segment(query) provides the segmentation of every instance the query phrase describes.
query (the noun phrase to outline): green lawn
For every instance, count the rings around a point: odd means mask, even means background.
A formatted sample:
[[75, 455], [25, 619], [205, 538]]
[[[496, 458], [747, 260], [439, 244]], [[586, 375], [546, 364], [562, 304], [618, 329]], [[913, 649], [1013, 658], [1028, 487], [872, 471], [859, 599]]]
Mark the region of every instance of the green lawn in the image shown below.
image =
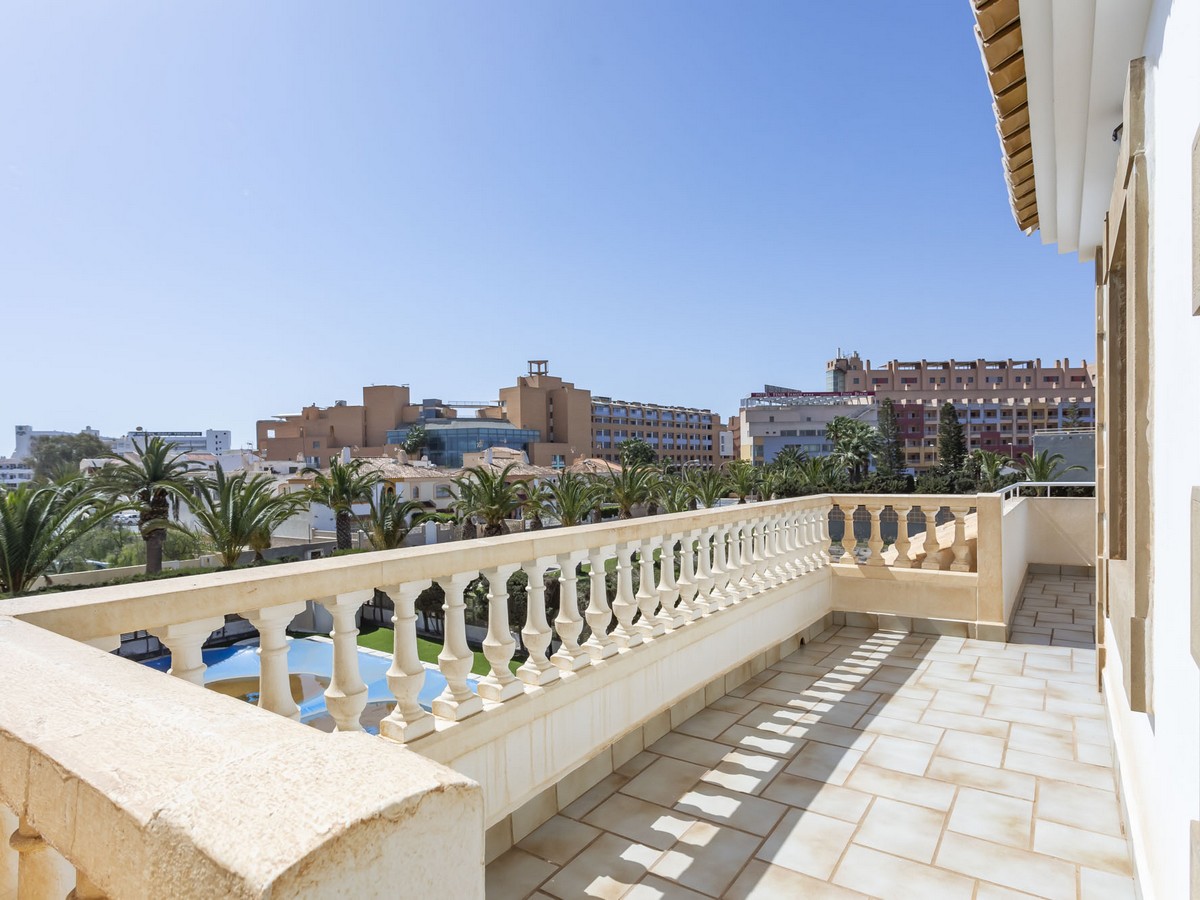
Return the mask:
[[[391, 629], [380, 628], [372, 632], [358, 635], [358, 645], [388, 653], [392, 653], [394, 637]], [[437, 658], [442, 648], [440, 644], [417, 637], [418, 657], [424, 662], [437, 664]], [[490, 664], [481, 652], [474, 652], [473, 674], [482, 676], [490, 672]], [[510, 669], [514, 671], [521, 664], [514, 659], [510, 664]]]

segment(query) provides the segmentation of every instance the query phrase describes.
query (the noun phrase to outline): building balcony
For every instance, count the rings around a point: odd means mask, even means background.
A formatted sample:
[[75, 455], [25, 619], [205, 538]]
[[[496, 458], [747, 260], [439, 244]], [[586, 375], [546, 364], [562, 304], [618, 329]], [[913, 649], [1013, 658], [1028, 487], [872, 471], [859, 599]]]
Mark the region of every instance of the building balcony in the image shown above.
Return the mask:
[[[1001, 896], [1004, 888], [1042, 896], [1132, 896], [1133, 885], [1114, 787], [1103, 699], [1095, 689], [1090, 573], [1095, 505], [1092, 499], [1018, 496], [825, 495], [197, 577], [10, 600], [0, 618], [0, 671], [8, 688], [0, 712], [0, 822], [15, 837], [0, 859], [0, 887], [27, 897], [108, 897], [177, 896], [600, 897]], [[323, 699], [329, 733], [301, 724], [286, 629], [317, 606], [328, 613], [332, 665]], [[259, 631], [257, 707], [205, 688], [204, 641], [233, 614], [247, 618]], [[356, 618], [379, 589], [395, 603], [394, 642], [382, 700], [358, 652]], [[417, 603], [434, 581], [444, 590], [444, 643], [435, 666], [418, 658]], [[171, 677], [109, 653], [125, 632], [155, 633], [172, 652]], [[514, 634], [505, 583], [519, 569], [529, 577], [523, 626]], [[481, 628], [488, 674], [473, 675], [472, 628]], [[467, 604], [485, 578], [482, 621], [470, 625]], [[514, 671], [518, 640], [529, 656]], [[559, 595], [548, 611], [546, 583]]]

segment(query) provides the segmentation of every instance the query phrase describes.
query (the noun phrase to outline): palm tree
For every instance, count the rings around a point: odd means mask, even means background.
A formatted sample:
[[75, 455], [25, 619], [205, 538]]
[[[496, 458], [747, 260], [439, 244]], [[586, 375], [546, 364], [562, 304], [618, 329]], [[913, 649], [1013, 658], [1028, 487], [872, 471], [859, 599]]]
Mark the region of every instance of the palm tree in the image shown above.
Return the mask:
[[448, 521], [449, 516], [429, 509], [417, 501], [403, 499], [396, 493], [389, 491], [381, 494], [378, 501], [371, 499], [369, 513], [365, 519], [360, 519], [360, 524], [364, 526], [369, 542], [374, 550], [389, 550], [401, 548], [407, 536], [416, 527], [429, 521], [442, 522]]
[[94, 486], [83, 484], [80, 478], [67, 483], [47, 485], [27, 484], [0, 493], [0, 593], [21, 594], [30, 588], [64, 551], [86, 534], [109, 519], [113, 513], [132, 507], [126, 504], [106, 502]]
[[837, 464], [845, 469], [851, 482], [858, 484], [867, 473], [872, 455], [879, 451], [880, 439], [877, 429], [863, 422], [844, 416], [837, 416], [827, 427], [827, 436], [835, 444], [833, 456]]
[[[516, 464], [510, 463], [498, 472], [492, 466], [478, 466], [465, 470], [466, 474], [452, 480], [457, 489], [455, 506], [460, 519], [467, 520], [477, 517], [483, 520], [484, 526], [483, 537], [494, 537], [505, 533], [505, 521], [513, 516], [523, 505], [522, 495], [526, 487], [524, 481], [508, 482], [508, 476]], [[464, 523], [464, 537], [466, 537], [466, 527]]]
[[134, 454], [126, 457], [110, 454], [118, 462], [104, 467], [96, 477], [97, 485], [114, 500], [122, 499], [139, 511], [139, 529], [146, 548], [146, 574], [156, 574], [162, 571], [163, 545], [170, 522], [171, 508], [189, 495], [193, 480], [188, 474], [188, 466], [182, 452], [176, 452], [176, 445], [156, 436], [148, 438], [140, 447], [134, 438]]
[[253, 475], [245, 470], [229, 476], [218, 463], [213, 476], [194, 482], [194, 495], [188, 502], [200, 531], [220, 558], [223, 568], [234, 568], [245, 548], [255, 545], [256, 561], [262, 561], [261, 551], [270, 546], [270, 535], [288, 519], [297, 514], [307, 503], [302, 494], [279, 494], [274, 478], [266, 474]]
[[687, 476], [687, 480], [691, 495], [702, 507], [709, 508], [716, 507], [720, 500], [729, 495], [729, 484], [723, 473], [716, 469], [694, 470]]
[[[1032, 482], [1054, 482], [1062, 475], [1073, 470], [1084, 470], [1083, 466], [1073, 464], [1062, 469], [1061, 465], [1065, 460], [1064, 456], [1060, 453], [1051, 454], [1047, 449], [1032, 455], [1023, 453], [1017, 467], [1021, 474], [1022, 480]], [[1037, 489], [1037, 495], [1042, 496], [1041, 489]]]
[[796, 465], [791, 470], [802, 485], [820, 488], [826, 486], [833, 476], [832, 458], [825, 456], [818, 457], [811, 457]]
[[694, 499], [691, 486], [687, 480], [675, 475], [667, 475], [660, 478], [655, 487], [655, 495], [658, 503], [666, 513], [675, 513], [687, 511], [690, 504]]
[[634, 507], [649, 502], [653, 494], [653, 487], [656, 481], [656, 473], [647, 465], [632, 465], [624, 468], [619, 472], [610, 471], [607, 478], [602, 482], [610, 499], [619, 509], [618, 517], [622, 519], [632, 519]]
[[522, 515], [530, 521], [529, 530], [540, 530], [544, 527], [543, 516], [553, 516], [554, 510], [551, 491], [546, 483], [531, 480], [525, 483], [525, 497], [522, 504]]
[[780, 471], [770, 468], [765, 468], [760, 471], [758, 480], [757, 495], [760, 500], [765, 501], [773, 499], [780, 489], [783, 479], [783, 475]]
[[727, 467], [729, 486], [731, 493], [738, 498], [738, 505], [746, 504], [748, 495], [755, 494], [758, 489], [759, 476], [757, 471], [750, 462], [743, 460], [736, 460]]
[[583, 524], [600, 505], [602, 489], [593, 479], [570, 472], [565, 472], [549, 486], [549, 493], [554, 517], [565, 527]]
[[323, 504], [335, 513], [337, 550], [346, 550], [351, 548], [352, 525], [354, 521], [353, 505], [370, 502], [380, 477], [375, 471], [364, 471], [365, 460], [353, 459], [345, 463], [335, 457], [331, 461], [328, 473], [306, 467], [301, 474], [314, 474], [314, 479], [306, 494], [310, 502]]
[[787, 445], [777, 452], [772, 462], [776, 466], [780, 468], [788, 468], [799, 465], [808, 458], [806, 452], [796, 445]]
[[1003, 454], [977, 448], [972, 454], [973, 459], [978, 468], [980, 479], [980, 486], [986, 491], [991, 492], [999, 488], [1004, 477], [1003, 469], [1009, 464], [1009, 459]]

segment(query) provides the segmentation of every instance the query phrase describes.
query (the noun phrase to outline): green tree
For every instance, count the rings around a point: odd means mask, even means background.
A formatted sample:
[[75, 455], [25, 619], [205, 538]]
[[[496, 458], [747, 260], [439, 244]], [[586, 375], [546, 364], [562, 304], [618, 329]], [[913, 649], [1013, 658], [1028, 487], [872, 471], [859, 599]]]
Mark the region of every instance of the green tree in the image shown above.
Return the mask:
[[943, 470], [949, 473], [956, 472], [962, 468], [967, 456], [967, 448], [963, 429], [958, 417], [958, 413], [952, 402], [946, 401], [940, 409], [937, 441], [938, 463]]
[[687, 511], [693, 499], [691, 487], [685, 479], [677, 475], [669, 474], [658, 477], [654, 490], [657, 502], [665, 513], [675, 513]]
[[112, 449], [96, 436], [85, 432], [73, 435], [47, 436], [35, 439], [31, 448], [31, 454], [25, 461], [33, 470], [33, 479], [44, 482], [59, 480], [66, 476], [79, 474], [79, 464], [83, 459], [109, 457]]
[[412, 458], [419, 458], [422, 450], [426, 446], [428, 439], [427, 431], [424, 425], [420, 424], [415, 424], [410, 427], [407, 432], [402, 446], [405, 452]]
[[415, 528], [429, 521], [444, 522], [449, 520], [448, 515], [430, 510], [418, 501], [403, 499], [395, 492], [387, 491], [381, 493], [378, 499], [371, 498], [368, 516], [359, 519], [373, 550], [391, 550], [401, 548], [409, 533]]
[[1017, 467], [1020, 472], [1022, 481], [1045, 483], [1057, 481], [1061, 475], [1074, 470], [1083, 470], [1083, 466], [1078, 465], [1062, 466], [1065, 459], [1061, 453], [1051, 454], [1047, 449], [1032, 455], [1023, 453]]
[[710, 508], [717, 506], [720, 500], [730, 493], [728, 480], [720, 470], [714, 469], [698, 469], [691, 471], [687, 478], [688, 485], [692, 496], [701, 507]]
[[544, 517], [553, 516], [554, 510], [551, 491], [545, 482], [536, 481], [531, 479], [524, 483], [524, 497], [522, 505], [522, 514], [529, 522], [529, 530], [541, 530], [544, 526]]
[[1064, 428], [1076, 428], [1081, 427], [1086, 424], [1084, 420], [1084, 413], [1077, 402], [1072, 401], [1063, 411], [1062, 424]]
[[904, 467], [904, 458], [901, 444], [899, 426], [893, 400], [889, 397], [882, 401], [878, 416], [879, 448], [877, 458], [877, 470], [883, 475], [889, 477], [897, 475]]
[[806, 452], [796, 445], [787, 445], [778, 451], [772, 461], [772, 465], [779, 469], [786, 469], [801, 464], [804, 460], [808, 458]]
[[554, 515], [563, 527], [568, 527], [583, 524], [591, 517], [602, 501], [603, 487], [590, 478], [571, 472], [566, 472], [549, 485], [550, 499]]
[[750, 462], [743, 460], [736, 460], [727, 465], [727, 475], [730, 492], [738, 498], [738, 505], [745, 504], [748, 496], [755, 494], [759, 487], [759, 474], [755, 468]]
[[337, 549], [344, 550], [351, 548], [352, 528], [355, 519], [353, 508], [356, 504], [369, 503], [380, 480], [378, 473], [364, 469], [365, 461], [361, 459], [353, 459], [345, 463], [334, 457], [327, 472], [307, 467], [301, 473], [314, 475], [313, 482], [306, 492], [309, 501], [327, 506], [335, 515]]
[[27, 484], [0, 493], [0, 593], [18, 595], [30, 589], [39, 577], [51, 568], [57, 559], [79, 539], [108, 520], [114, 512], [127, 507], [121, 504], [108, 502], [90, 485], [73, 482], [66, 484]]
[[274, 530], [306, 506], [306, 497], [301, 494], [279, 494], [275, 480], [269, 475], [241, 471], [229, 476], [218, 463], [212, 476], [195, 481], [192, 495], [188, 500], [199, 531], [220, 559], [223, 567], [234, 568], [244, 549], [254, 546], [257, 562], [262, 562], [262, 551], [270, 547], [270, 537]]
[[617, 506], [619, 519], [629, 519], [633, 517], [633, 510], [636, 506], [647, 503], [651, 500], [656, 480], [656, 473], [651, 467], [644, 465], [630, 465], [622, 468], [620, 472], [610, 471], [603, 483], [608, 499]]
[[526, 485], [523, 481], [510, 482], [508, 478], [516, 463], [510, 463], [498, 472], [490, 466], [478, 466], [467, 469], [463, 475], [452, 480], [455, 486], [455, 506], [460, 520], [481, 519], [484, 524], [483, 537], [493, 537], [505, 534], [505, 521], [513, 516], [521, 508]]
[[147, 438], [140, 444], [134, 439], [134, 453], [126, 458], [107, 451], [105, 456], [117, 461], [104, 467], [96, 477], [96, 484], [112, 498], [122, 500], [138, 511], [140, 532], [146, 548], [146, 574], [158, 574], [162, 571], [163, 546], [170, 523], [171, 508], [190, 494], [193, 482], [182, 452], [176, 452], [176, 445], [156, 436]]
[[648, 465], [653, 465], [657, 460], [657, 455], [655, 451], [645, 440], [638, 438], [624, 440], [619, 446], [620, 460], [622, 467], [630, 467]]
[[970, 454], [978, 473], [979, 489], [988, 492], [993, 492], [1002, 487], [1006, 477], [1003, 470], [1009, 465], [1009, 459], [1004, 454], [979, 449]]
[[846, 472], [851, 483], [856, 485], [862, 481], [869, 469], [871, 458], [879, 451], [879, 432], [872, 426], [859, 420], [845, 416], [837, 416], [827, 426], [827, 437], [834, 445], [833, 464], [840, 467]]

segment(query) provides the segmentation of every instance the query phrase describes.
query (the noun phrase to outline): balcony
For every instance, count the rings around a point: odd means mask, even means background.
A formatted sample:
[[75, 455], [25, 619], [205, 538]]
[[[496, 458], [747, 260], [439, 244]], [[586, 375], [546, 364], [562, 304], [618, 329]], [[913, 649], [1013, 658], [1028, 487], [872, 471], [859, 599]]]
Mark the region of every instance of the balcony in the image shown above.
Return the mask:
[[[975, 496], [824, 495], [467, 542], [7, 601], [0, 622], [0, 671], [10, 688], [0, 709], [0, 822], [15, 838], [0, 860], [0, 886], [27, 896], [142, 897], [172, 885], [172, 896], [484, 896], [499, 896], [803, 896], [807, 887], [888, 897], [887, 884], [946, 886], [942, 897], [992, 884], [1050, 897], [1131, 888], [1090, 641], [1093, 499]], [[315, 604], [330, 615], [333, 669], [323, 698], [334, 734], [299, 725], [288, 662], [288, 624]], [[244, 615], [260, 632], [258, 708], [204, 688], [203, 642], [230, 615]], [[378, 588], [395, 602], [394, 647], [386, 679], [393, 703], [374, 701], [361, 673], [356, 618]], [[444, 590], [444, 643], [435, 667], [418, 658], [416, 603], [434, 581]], [[124, 632], [151, 630], [173, 651], [171, 678], [108, 653]], [[487, 675], [473, 677], [467, 606], [482, 576]], [[530, 578], [519, 668], [504, 583], [519, 569]], [[547, 618], [547, 573], [559, 599], [553, 622]], [[445, 688], [422, 703], [427, 677]]]

